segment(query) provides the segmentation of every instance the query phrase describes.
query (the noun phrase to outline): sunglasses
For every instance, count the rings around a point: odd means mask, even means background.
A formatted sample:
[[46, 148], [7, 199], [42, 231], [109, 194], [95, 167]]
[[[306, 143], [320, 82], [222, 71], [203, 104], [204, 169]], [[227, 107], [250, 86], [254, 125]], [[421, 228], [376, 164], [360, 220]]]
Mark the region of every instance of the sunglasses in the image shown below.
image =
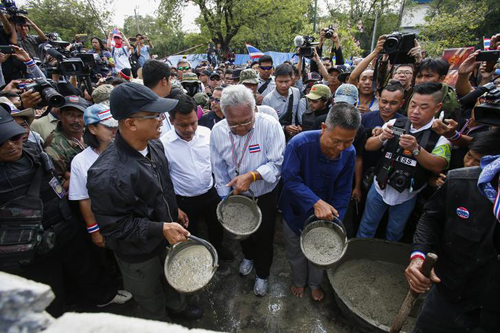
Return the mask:
[[220, 99], [216, 98], [210, 97], [210, 101], [212, 101], [216, 103], [220, 103]]
[[186, 71], [192, 68], [190, 66], [186, 66], [184, 67], [178, 67], [177, 69], [181, 71]]
[[269, 70], [273, 69], [273, 66], [259, 66], [259, 68], [266, 71]]
[[8, 139], [0, 144], [0, 147], [7, 143], [9, 141], [13, 142], [17, 142], [21, 140], [22, 140], [22, 139], [24, 135], [25, 134], [21, 134], [14, 136]]

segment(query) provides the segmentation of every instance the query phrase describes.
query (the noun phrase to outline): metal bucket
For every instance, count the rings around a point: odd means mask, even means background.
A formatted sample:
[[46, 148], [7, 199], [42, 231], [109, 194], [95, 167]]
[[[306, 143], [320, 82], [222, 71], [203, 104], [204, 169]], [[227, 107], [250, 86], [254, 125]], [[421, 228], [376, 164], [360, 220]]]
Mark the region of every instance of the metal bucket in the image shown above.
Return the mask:
[[[217, 217], [222, 226], [228, 233], [231, 238], [237, 240], [244, 240], [257, 231], [262, 222], [262, 214], [260, 209], [257, 204], [257, 201], [252, 191], [250, 189], [249, 191], [253, 198], [241, 195], [232, 195], [233, 191], [231, 191], [227, 197], [218, 204], [217, 209]], [[251, 220], [245, 220], [250, 224], [250, 228], [238, 229], [238, 224], [231, 220], [237, 219], [233, 212], [230, 217], [227, 209], [234, 209], [234, 207], [239, 207], [239, 214], [241, 218], [250, 217], [251, 215]]]
[[190, 294], [202, 289], [210, 282], [218, 267], [218, 255], [213, 245], [206, 241], [195, 236], [191, 235], [186, 242], [181, 242], [174, 245], [170, 248], [165, 261], [164, 270], [165, 275], [168, 282], [174, 289], [183, 294]]
[[[347, 250], [348, 242], [344, 225], [336, 216], [333, 221], [323, 220], [319, 220], [313, 215], [306, 220], [304, 229], [300, 237], [300, 244], [302, 252], [311, 263], [317, 267], [323, 269], [327, 269], [331, 267], [340, 260], [341, 260]], [[324, 241], [320, 243], [322, 245], [319, 246], [311, 240], [312, 235], [324, 237]], [[337, 239], [338, 243], [326, 243], [330, 240], [334, 240]]]

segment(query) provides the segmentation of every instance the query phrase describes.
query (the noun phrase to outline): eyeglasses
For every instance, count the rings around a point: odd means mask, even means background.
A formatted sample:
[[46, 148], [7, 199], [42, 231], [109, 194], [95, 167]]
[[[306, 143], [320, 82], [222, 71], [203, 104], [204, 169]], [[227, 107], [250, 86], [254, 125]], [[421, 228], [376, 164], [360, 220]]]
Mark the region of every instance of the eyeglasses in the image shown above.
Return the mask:
[[398, 71], [394, 73], [397, 75], [413, 75], [413, 72], [409, 71]]
[[210, 97], [210, 101], [212, 101], [216, 103], [220, 103], [221, 100], [217, 98]]
[[177, 69], [181, 71], [186, 71], [191, 69], [191, 68], [190, 66], [187, 66], [183, 67], [178, 67]]
[[150, 119], [163, 120], [165, 118], [165, 114], [163, 113], [156, 113], [155, 115], [143, 116], [134, 116], [129, 118], [142, 119]]
[[266, 71], [269, 70], [273, 69], [273, 66], [259, 66], [259, 68]]
[[0, 144], [0, 147], [7, 143], [8, 141], [15, 142], [22, 140], [22, 139], [24, 135], [25, 134], [21, 134], [14, 136], [8, 139]]
[[235, 129], [241, 126], [241, 127], [245, 127], [251, 124], [252, 124], [253, 120], [253, 117], [252, 119], [246, 122], [240, 123], [233, 125], [229, 125], [229, 122], [228, 125], [230, 129]]

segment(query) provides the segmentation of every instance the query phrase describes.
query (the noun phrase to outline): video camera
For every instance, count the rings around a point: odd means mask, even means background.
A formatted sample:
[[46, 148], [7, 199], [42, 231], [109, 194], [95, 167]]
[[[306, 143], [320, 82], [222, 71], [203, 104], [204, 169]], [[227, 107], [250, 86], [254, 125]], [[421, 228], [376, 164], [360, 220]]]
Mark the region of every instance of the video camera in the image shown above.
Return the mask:
[[34, 82], [25, 86], [25, 90], [33, 89], [35, 92], [39, 92], [42, 98], [42, 102], [38, 103], [38, 107], [50, 106], [51, 107], [61, 107], [65, 102], [65, 98], [55, 89], [52, 81], [43, 79], [34, 79]]
[[312, 58], [314, 54], [314, 50], [312, 46], [320, 44], [318, 42], [314, 42], [315, 38], [311, 36], [299, 36], [301, 35], [294, 37], [294, 42], [295, 46], [300, 48], [299, 51], [299, 55], [300, 55], [306, 58]]
[[399, 32], [395, 32], [387, 36], [385, 43], [384, 41], [383, 49], [385, 53], [389, 55], [389, 60], [391, 64], [403, 64], [414, 63], [415, 61], [414, 57], [408, 55], [408, 52], [415, 46], [415, 42], [416, 34], [403, 34]]
[[1, 2], [0, 9], [4, 9], [11, 17], [14, 24], [22, 25], [26, 24], [26, 19], [22, 16], [19, 15], [26, 15], [29, 13], [25, 10], [19, 10], [14, 1], [15, 0], [2, 0]]
[[474, 108], [474, 116], [476, 121], [480, 123], [485, 125], [496, 126], [500, 126], [500, 89], [495, 87], [488, 91], [485, 97], [485, 102], [478, 106]]

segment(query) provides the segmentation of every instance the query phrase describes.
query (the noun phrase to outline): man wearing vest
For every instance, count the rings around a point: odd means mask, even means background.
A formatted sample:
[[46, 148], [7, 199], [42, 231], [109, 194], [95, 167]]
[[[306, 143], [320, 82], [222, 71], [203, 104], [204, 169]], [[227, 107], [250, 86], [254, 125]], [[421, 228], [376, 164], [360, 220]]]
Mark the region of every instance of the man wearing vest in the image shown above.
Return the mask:
[[448, 166], [451, 150], [449, 141], [431, 130], [434, 115], [441, 110], [441, 84], [435, 83], [424, 83], [415, 87], [413, 96], [409, 105], [408, 118], [400, 118], [391, 120], [384, 125], [382, 133], [367, 140], [365, 150], [374, 151], [382, 148], [383, 156], [375, 168], [375, 177], [374, 182], [368, 193], [364, 214], [357, 234], [357, 238], [369, 238], [374, 236], [380, 221], [386, 210], [389, 209], [389, 220], [386, 232], [386, 239], [390, 241], [399, 241], [402, 237], [407, 220], [413, 210], [417, 199], [417, 195], [426, 185], [429, 177], [433, 174], [438, 174]]
[[298, 119], [299, 124], [294, 125], [301, 125], [302, 131], [312, 130], [316, 129], [315, 124], [317, 117], [323, 115], [327, 115], [329, 111], [331, 103], [330, 102], [330, 95], [331, 95], [329, 87], [323, 84], [315, 84], [311, 89], [309, 94], [305, 96], [307, 99], [308, 104], [307, 105], [308, 107], [303, 110], [299, 109], [297, 119], [293, 117], [294, 122]]
[[[456, 169], [449, 172], [446, 181], [431, 198], [426, 205], [417, 226], [412, 247], [411, 261], [405, 272], [411, 290], [419, 294], [429, 291], [427, 295], [413, 332], [419, 333], [452, 332], [498, 332], [500, 327], [500, 307], [498, 303], [500, 295], [500, 239], [498, 182], [500, 169], [500, 150], [498, 144], [500, 137], [500, 130], [496, 129], [479, 134], [471, 144], [471, 151], [482, 156], [480, 166]], [[428, 252], [432, 252], [438, 254], [438, 259], [428, 279], [419, 271]]]

